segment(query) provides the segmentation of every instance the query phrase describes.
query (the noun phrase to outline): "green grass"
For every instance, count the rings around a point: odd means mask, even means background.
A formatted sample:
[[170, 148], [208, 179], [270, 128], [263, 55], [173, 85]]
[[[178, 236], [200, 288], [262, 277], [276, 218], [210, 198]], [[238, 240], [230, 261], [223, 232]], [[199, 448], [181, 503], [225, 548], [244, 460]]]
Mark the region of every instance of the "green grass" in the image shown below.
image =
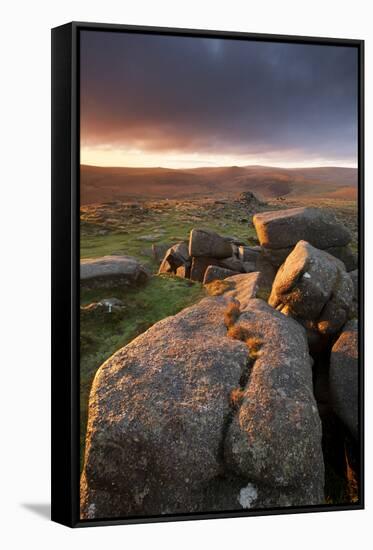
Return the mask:
[[[84, 448], [89, 393], [94, 376], [100, 365], [116, 351], [161, 319], [173, 314], [198, 301], [205, 293], [201, 284], [173, 277], [161, 276], [153, 278], [143, 287], [131, 289], [124, 288], [81, 290], [81, 306], [104, 299], [114, 297], [122, 300], [126, 306], [123, 310], [110, 313], [102, 311], [81, 312], [80, 358], [81, 392], [80, 410], [81, 414], [81, 452]], [[202, 227], [217, 231], [221, 235], [237, 237], [245, 242], [255, 242], [255, 229], [232, 218], [229, 212], [228, 217], [218, 218], [207, 215], [202, 216], [200, 220], [193, 219], [194, 213], [177, 212], [171, 208], [155, 213], [150, 212], [149, 217], [132, 223], [117, 216], [116, 221], [103, 225], [87, 222], [81, 224], [81, 258], [96, 257], [113, 254], [120, 254], [134, 256], [156, 273], [158, 267], [151, 254], [152, 242], [172, 244], [179, 241], [188, 239], [191, 228]], [[145, 241], [138, 238], [145, 235], [158, 235], [154, 241]], [[115, 223], [129, 225], [125, 228], [116, 226]], [[106, 234], [99, 234], [102, 229], [106, 230]]]
[[164, 243], [173, 244], [181, 240], [187, 240], [192, 229], [198, 227], [214, 230], [223, 236], [234, 236], [245, 242], [253, 244], [257, 242], [254, 228], [234, 220], [223, 220], [209, 219], [207, 216], [199, 221], [186, 221], [178, 219], [175, 213], [164, 212], [160, 217], [158, 222], [143, 222], [132, 227], [129, 232], [122, 232], [118, 230], [110, 231], [105, 235], [98, 235], [93, 231], [81, 232], [81, 258], [98, 257], [114, 253], [134, 256], [151, 267], [156, 267], [151, 256], [151, 241], [144, 241], [138, 238], [145, 235], [157, 234], [161, 231], [161, 236], [154, 241], [158, 244]]
[[124, 302], [124, 309], [110, 313], [106, 311], [81, 311], [80, 352], [80, 412], [81, 456], [83, 456], [87, 417], [87, 412], [89, 393], [94, 376], [100, 365], [116, 351], [146, 330], [156, 322], [168, 316], [173, 315], [184, 308], [196, 302], [205, 295], [202, 285], [188, 280], [164, 275], [152, 277], [144, 287], [129, 289], [119, 288], [87, 290], [81, 290], [81, 305], [99, 301], [104, 298], [118, 298]]

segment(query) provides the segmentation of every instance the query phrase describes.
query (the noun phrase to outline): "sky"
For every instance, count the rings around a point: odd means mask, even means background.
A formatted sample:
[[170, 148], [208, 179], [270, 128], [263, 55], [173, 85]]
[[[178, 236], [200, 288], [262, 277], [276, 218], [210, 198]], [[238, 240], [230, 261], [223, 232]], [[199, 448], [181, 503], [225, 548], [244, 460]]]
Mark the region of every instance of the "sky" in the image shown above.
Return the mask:
[[298, 44], [89, 31], [81, 31], [81, 163], [102, 166], [159, 166], [173, 168], [191, 168], [203, 166], [264, 165], [286, 167], [324, 166], [357, 166], [357, 117], [358, 55], [355, 47]]

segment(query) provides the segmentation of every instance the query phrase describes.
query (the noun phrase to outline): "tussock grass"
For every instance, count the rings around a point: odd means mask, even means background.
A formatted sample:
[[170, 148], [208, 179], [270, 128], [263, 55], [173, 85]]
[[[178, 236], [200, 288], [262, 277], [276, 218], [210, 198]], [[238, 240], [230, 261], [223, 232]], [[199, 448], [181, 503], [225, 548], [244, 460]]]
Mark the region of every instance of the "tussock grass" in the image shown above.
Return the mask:
[[234, 285], [232, 282], [223, 280], [216, 280], [212, 282], [205, 285], [206, 290], [209, 295], [212, 296], [219, 296], [223, 294], [229, 290], [233, 289]]
[[240, 315], [240, 306], [238, 302], [231, 302], [227, 307], [224, 314], [224, 322], [226, 327], [229, 328], [233, 326], [236, 322], [238, 319]]
[[236, 388], [231, 391], [230, 396], [230, 403], [231, 407], [235, 410], [237, 410], [240, 408], [244, 395], [244, 389], [242, 388]]

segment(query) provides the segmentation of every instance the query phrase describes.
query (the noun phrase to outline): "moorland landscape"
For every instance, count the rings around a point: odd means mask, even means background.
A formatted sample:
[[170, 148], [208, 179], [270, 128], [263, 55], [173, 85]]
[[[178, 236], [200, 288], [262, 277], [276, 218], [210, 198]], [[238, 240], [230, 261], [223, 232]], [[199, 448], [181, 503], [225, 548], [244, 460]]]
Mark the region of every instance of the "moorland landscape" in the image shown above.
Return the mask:
[[[199, 195], [192, 199], [163, 197], [156, 182], [156, 199], [150, 200], [149, 182], [145, 191], [134, 196], [124, 195], [127, 185], [108, 202], [83, 203], [81, 207], [81, 255], [83, 263], [86, 258], [100, 262], [105, 257], [108, 267], [107, 273], [95, 272], [82, 281], [81, 294], [81, 441], [82, 461], [84, 454], [89, 391], [98, 369], [109, 358], [104, 368], [113, 372], [108, 378], [118, 376], [117, 359], [109, 359], [117, 350], [125, 350], [130, 341], [144, 362], [144, 367], [155, 384], [154, 361], [151, 348], [153, 338], [147, 329], [157, 330], [158, 322], [168, 318], [170, 324], [175, 315], [190, 311], [190, 306], [197, 307], [209, 300], [225, 298], [211, 322], [211, 329], [218, 330], [213, 324], [221, 323], [219, 329], [227, 333], [224, 323], [227, 305], [239, 303], [243, 311], [237, 319], [242, 319], [246, 310], [266, 307], [263, 302], [271, 304], [271, 294], [279, 262], [283, 262], [290, 253], [287, 249], [285, 257], [278, 260], [275, 253], [272, 257], [267, 246], [261, 247], [261, 235], [253, 221], [253, 216], [267, 212], [274, 214], [306, 207], [311, 211], [315, 206], [335, 219], [335, 227], [347, 232], [348, 236], [342, 235], [341, 251], [337, 253], [345, 262], [343, 272], [348, 268], [352, 280], [356, 280], [357, 225], [356, 202], [345, 198], [330, 197], [328, 186], [324, 196], [313, 189], [306, 196], [302, 187], [299, 196], [293, 183], [291, 194], [258, 198], [249, 188], [235, 195], [236, 190], [216, 198], [203, 194], [203, 185]], [[343, 323], [337, 320], [336, 327], [326, 334], [309, 329], [308, 339], [303, 341], [304, 348], [310, 351], [314, 366], [307, 365], [309, 376], [313, 375], [313, 382], [308, 381], [323, 424], [322, 455], [317, 466], [320, 474], [325, 461], [326, 486], [316, 502], [345, 503], [357, 499], [357, 451], [356, 444], [331, 398], [329, 385], [330, 355], [345, 322], [356, 317], [356, 300], [352, 300], [353, 289], [343, 290], [352, 296], [346, 314], [342, 315]], [[201, 231], [212, 231], [226, 242], [228, 249], [219, 260], [212, 259], [215, 250], [203, 251], [200, 259], [208, 257], [191, 277], [190, 234]], [[240, 409], [239, 401], [244, 399], [244, 390], [237, 381], [228, 383], [225, 397], [220, 396], [228, 410], [224, 414], [236, 414]], [[172, 348], [182, 346], [182, 338], [167, 333], [162, 335], [164, 358], [159, 350], [157, 360], [165, 369]], [[301, 231], [310, 243], [316, 239], [316, 232], [321, 231], [321, 239], [330, 234], [330, 227], [326, 230], [318, 220], [307, 236], [307, 223], [303, 221]], [[166, 383], [166, 379], [161, 381], [162, 389], [157, 389], [156, 397], [166, 400], [166, 386], [176, 384], [176, 377]], [[350, 397], [348, 416], [358, 405], [356, 383], [348, 389], [356, 394]], [[197, 357], [203, 351], [208, 333], [202, 338], [203, 348], [198, 350], [199, 339], [193, 334], [193, 357]], [[161, 435], [156, 447], [144, 451], [148, 461], [152, 453], [159, 453], [166, 443]], [[228, 368], [226, 354], [235, 353], [227, 344], [223, 356], [217, 360], [219, 369]], [[107, 468], [124, 468], [111, 453], [106, 455]], [[201, 322], [200, 332], [207, 330], [198, 313], [189, 322], [195, 331]], [[140, 505], [125, 510], [115, 500], [115, 507], [123, 513], [140, 513], [144, 511]], [[236, 479], [231, 473], [226, 482], [239, 494], [240, 476]], [[277, 332], [278, 328], [274, 318], [268, 328], [270, 340]], [[125, 259], [121, 276], [115, 272], [115, 260]], [[103, 417], [92, 421], [91, 430], [102, 430]], [[256, 364], [256, 331], [253, 332], [254, 348], [249, 353], [253, 358], [253, 370]], [[134, 409], [133, 397], [126, 395], [124, 409]], [[217, 506], [216, 497], [211, 495], [198, 506], [207, 506], [211, 498], [214, 502], [212, 510]], [[136, 445], [126, 451], [137, 461], [139, 457]], [[298, 455], [297, 460], [311, 467], [310, 457]], [[134, 436], [138, 428], [144, 438], [144, 427], [131, 429], [125, 437]], [[272, 499], [262, 499], [261, 506], [273, 505], [273, 487], [271, 487]], [[147, 384], [139, 378], [139, 391], [149, 391]], [[197, 405], [194, 393], [190, 398], [192, 412]], [[83, 176], [86, 196], [90, 193], [90, 179], [86, 184]], [[192, 510], [198, 510], [194, 488]], [[172, 193], [168, 184], [167, 195], [178, 195], [178, 188]], [[214, 270], [210, 279], [206, 280], [207, 269]], [[180, 498], [186, 507], [187, 499], [184, 491]], [[272, 362], [271, 352], [278, 355], [278, 349], [266, 352]], [[91, 401], [97, 399], [94, 393], [100, 391], [98, 387], [93, 390]], [[314, 498], [303, 489], [305, 500]], [[223, 501], [222, 509], [235, 503]], [[289, 498], [289, 504], [298, 504], [297, 499]], [[294, 476], [300, 464], [292, 466]], [[230, 285], [237, 285], [238, 290], [232, 292]], [[149, 343], [140, 342], [138, 338], [149, 339]], [[193, 422], [197, 422], [198, 416], [195, 409]], [[295, 427], [286, 426], [290, 435]], [[213, 350], [217, 344], [214, 339], [210, 345]], [[184, 255], [177, 257], [183, 245]], [[257, 311], [259, 317], [269, 312]], [[321, 432], [316, 442], [321, 446]], [[87, 511], [92, 497], [87, 497]], [[298, 318], [291, 310], [288, 316]], [[173, 426], [172, 431], [177, 441], [178, 437]], [[314, 322], [313, 312], [308, 322]], [[304, 433], [298, 438], [304, 442]], [[131, 485], [135, 482], [128, 474]], [[197, 443], [205, 447], [206, 441]], [[331, 294], [332, 288], [324, 292]], [[110, 492], [110, 503], [114, 497]], [[333, 311], [332, 317], [339, 316]], [[128, 265], [129, 258], [133, 265]]]
[[359, 268], [357, 128], [357, 56], [354, 48], [261, 41], [81, 31], [80, 216], [80, 519], [145, 517], [325, 506], [354, 506], [361, 501], [359, 379]]

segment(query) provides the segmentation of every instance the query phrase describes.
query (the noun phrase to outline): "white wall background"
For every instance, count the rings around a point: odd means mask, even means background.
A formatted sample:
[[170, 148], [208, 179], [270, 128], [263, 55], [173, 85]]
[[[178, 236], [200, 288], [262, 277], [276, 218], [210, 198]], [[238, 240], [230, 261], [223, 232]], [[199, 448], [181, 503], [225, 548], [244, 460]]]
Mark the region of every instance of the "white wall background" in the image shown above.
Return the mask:
[[[108, 548], [112, 547], [177, 549], [204, 548], [256, 548], [297, 549], [334, 548], [338, 549], [366, 548], [372, 515], [372, 441], [370, 424], [372, 409], [369, 388], [367, 394], [367, 511], [362, 511], [193, 522], [71, 530], [48, 521], [50, 450], [50, 202], [50, 27], [74, 20], [289, 34], [366, 39], [366, 188], [368, 249], [373, 235], [371, 177], [373, 88], [371, 3], [367, 0], [315, 0], [311, 2], [284, 0], [232, 0], [225, 2], [214, 0], [138, 0], [129, 2], [110, 0], [69, 0], [49, 2], [44, 0], [14, 1], [2, 4], [1, 47], [0, 125], [1, 153], [0, 187], [1, 197], [1, 240], [0, 295], [1, 311], [0, 416], [1, 420], [0, 445], [0, 542], [3, 548]], [[372, 317], [367, 314], [367, 353], [368, 387], [370, 380], [369, 322]], [[367, 250], [367, 281], [373, 276], [371, 256]], [[368, 292], [367, 305], [372, 301], [372, 293]]]

